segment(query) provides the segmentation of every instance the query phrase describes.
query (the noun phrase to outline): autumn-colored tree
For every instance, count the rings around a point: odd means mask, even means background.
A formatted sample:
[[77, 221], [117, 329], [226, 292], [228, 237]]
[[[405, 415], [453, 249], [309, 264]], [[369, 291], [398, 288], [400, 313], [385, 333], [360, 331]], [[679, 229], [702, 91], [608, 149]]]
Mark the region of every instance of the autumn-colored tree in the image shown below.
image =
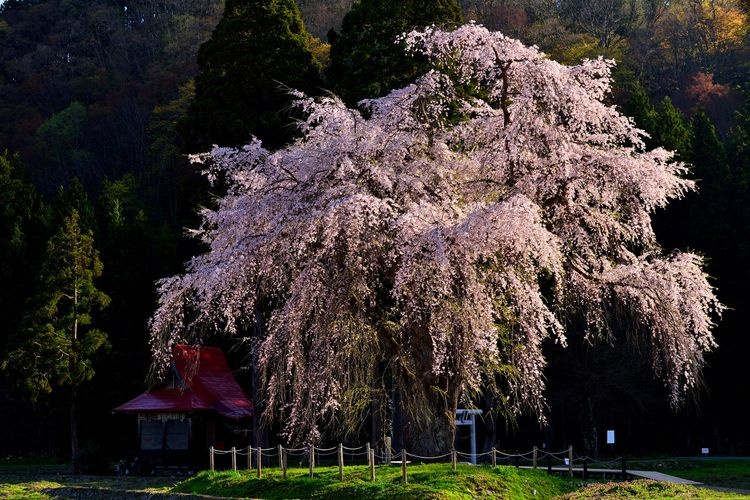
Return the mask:
[[696, 254], [662, 252], [651, 227], [650, 214], [694, 185], [679, 176], [686, 170], [665, 149], [645, 150], [640, 131], [604, 101], [609, 89], [610, 63], [600, 59], [569, 68], [548, 59], [535, 49], [472, 24], [448, 33], [434, 28], [408, 34], [405, 45], [429, 58], [433, 69], [412, 84], [369, 102], [365, 115], [334, 98], [312, 99], [299, 96], [308, 117], [302, 125], [303, 139], [272, 154], [255, 141], [241, 149], [220, 148], [197, 158], [210, 163], [209, 176], [227, 178], [230, 189], [216, 210], [203, 211], [204, 224], [199, 233], [210, 251], [191, 260], [185, 273], [160, 282], [160, 305], [151, 323], [156, 369], [166, 367], [172, 343], [197, 339], [207, 332], [243, 333], [257, 320], [256, 308], [271, 306], [265, 335], [256, 350], [266, 405], [262, 419], [282, 422], [288, 439], [316, 441], [327, 426], [346, 416], [364, 417], [395, 391], [406, 416], [403, 429], [378, 428], [379, 435], [395, 432], [409, 439], [409, 450], [428, 451], [450, 447], [456, 406], [493, 389], [515, 411], [530, 409], [544, 419], [544, 340], [566, 343], [565, 318], [579, 317], [589, 342], [615, 333], [613, 318], [629, 319], [616, 325], [649, 344], [652, 364], [665, 381], [674, 405], [695, 385], [712, 341], [713, 314], [722, 311]]

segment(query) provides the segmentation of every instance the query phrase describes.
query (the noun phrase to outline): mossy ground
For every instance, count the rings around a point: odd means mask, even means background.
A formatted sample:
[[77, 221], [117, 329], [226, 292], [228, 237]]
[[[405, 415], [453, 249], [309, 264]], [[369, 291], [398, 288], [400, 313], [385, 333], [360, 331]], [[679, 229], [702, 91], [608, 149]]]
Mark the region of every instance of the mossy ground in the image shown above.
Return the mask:
[[[344, 481], [338, 480], [338, 467], [324, 467], [317, 469], [315, 478], [309, 479], [307, 468], [290, 468], [287, 480], [283, 480], [277, 468], [264, 469], [262, 479], [258, 479], [255, 471], [202, 472], [179, 483], [179, 478], [155, 477], [75, 476], [68, 474], [70, 466], [48, 465], [24, 465], [0, 466], [0, 498], [43, 500], [54, 498], [90, 498], [94, 499], [145, 498], [172, 499], [184, 494], [277, 499], [283, 498], [388, 499], [465, 499], [473, 498], [534, 499], [560, 498], [571, 499], [609, 499], [630, 498], [661, 499], [682, 498], [703, 499], [748, 498], [740, 493], [724, 492], [691, 486], [671, 485], [648, 480], [586, 484], [582, 480], [549, 475], [544, 471], [519, 470], [512, 467], [491, 468], [460, 465], [454, 472], [448, 464], [409, 465], [408, 484], [402, 484], [400, 467], [376, 467], [376, 481], [370, 483], [368, 469], [364, 466], [349, 466], [345, 468]], [[699, 462], [689, 467], [681, 461], [673, 463], [666, 460], [657, 469], [684, 477], [689, 476], [713, 485], [723, 482], [738, 487], [731, 478], [744, 476], [749, 461], [736, 460]]]
[[545, 472], [521, 470], [510, 467], [489, 468], [459, 465], [454, 472], [448, 464], [409, 465], [407, 484], [402, 483], [400, 467], [394, 466], [380, 466], [376, 468], [375, 481], [369, 481], [369, 472], [366, 466], [345, 467], [344, 481], [339, 480], [337, 467], [318, 468], [314, 478], [309, 478], [307, 469], [290, 469], [286, 480], [282, 479], [278, 469], [269, 469], [260, 480], [253, 471], [243, 471], [203, 472], [177, 485], [173, 491], [211, 495], [277, 499], [286, 498], [324, 498], [410, 499], [414, 498], [437, 499], [510, 498], [519, 499], [530, 498], [550, 498], [574, 490], [581, 485], [579, 481], [549, 475]]
[[593, 484], [561, 496], [561, 499], [572, 500], [596, 499], [602, 500], [637, 499], [654, 499], [663, 500], [676, 499], [717, 500], [747, 498], [745, 494], [729, 492], [722, 492], [701, 487], [666, 483], [650, 480], [636, 480], [638, 481], [616, 482]]

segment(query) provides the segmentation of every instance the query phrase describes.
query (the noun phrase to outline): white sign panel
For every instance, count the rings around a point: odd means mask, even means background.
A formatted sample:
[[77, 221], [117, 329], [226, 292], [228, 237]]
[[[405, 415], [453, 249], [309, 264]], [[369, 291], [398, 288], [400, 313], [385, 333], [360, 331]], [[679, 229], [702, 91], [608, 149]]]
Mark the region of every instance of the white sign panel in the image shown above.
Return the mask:
[[607, 430], [607, 444], [614, 444], [615, 442], [615, 431], [613, 430]]
[[701, 448], [701, 451], [702, 455], [708, 455], [709, 453], [709, 448]]

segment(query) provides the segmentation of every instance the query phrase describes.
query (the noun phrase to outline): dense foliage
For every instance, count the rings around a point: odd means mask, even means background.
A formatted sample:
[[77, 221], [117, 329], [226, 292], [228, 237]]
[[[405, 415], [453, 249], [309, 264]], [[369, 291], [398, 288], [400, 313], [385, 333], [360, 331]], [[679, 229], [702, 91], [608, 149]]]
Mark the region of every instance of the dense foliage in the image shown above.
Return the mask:
[[331, 64], [328, 70], [329, 80], [334, 90], [347, 103], [354, 104], [361, 99], [382, 96], [391, 90], [402, 86], [424, 73], [427, 67], [426, 60], [406, 54], [396, 39], [403, 33], [426, 26], [435, 25], [451, 28], [461, 24], [463, 18], [459, 5], [453, 0], [362, 0], [353, 4], [351, 11], [344, 17], [341, 32], [331, 34]]
[[649, 223], [652, 212], [694, 186], [678, 176], [686, 170], [663, 149], [645, 151], [640, 132], [614, 108], [602, 102], [609, 90], [609, 63], [601, 59], [570, 68], [544, 58], [537, 50], [470, 24], [451, 32], [432, 29], [407, 35], [406, 47], [427, 57], [434, 68], [413, 84], [366, 103], [366, 117], [334, 98], [300, 102], [308, 116], [300, 142], [272, 154], [255, 142], [240, 149], [217, 148], [210, 154], [211, 176], [229, 177], [230, 189], [215, 211], [205, 210], [202, 237], [211, 251], [190, 261], [187, 274], [163, 280], [159, 308], [152, 324], [156, 354], [163, 365], [176, 339], [200, 340], [202, 332], [221, 330], [234, 334], [253, 322], [260, 304], [275, 303], [258, 350], [267, 421], [282, 420], [289, 439], [318, 441], [321, 425], [337, 421], [338, 413], [377, 404], [384, 363], [417, 435], [430, 421], [436, 426], [409, 447], [444, 451], [452, 441], [440, 440], [442, 418], [484, 391], [496, 389], [516, 413], [528, 406], [544, 420], [543, 341], [550, 336], [564, 345], [568, 317], [582, 317], [589, 342], [621, 332], [626, 317], [632, 334], [651, 346], [653, 368], [665, 378], [673, 405], [696, 383], [712, 342], [713, 316], [723, 310], [701, 270], [701, 258], [689, 253], [664, 254]]
[[288, 141], [293, 131], [288, 88], [294, 88], [309, 92], [316, 92], [320, 84], [319, 69], [311, 50], [311, 36], [307, 33], [294, 0], [226, 0], [223, 16], [209, 40], [202, 45], [198, 54], [199, 73], [196, 79], [195, 97], [181, 126], [187, 150], [194, 152], [204, 150], [215, 144], [233, 146], [248, 142], [253, 135], [261, 138], [271, 146], [276, 147]]

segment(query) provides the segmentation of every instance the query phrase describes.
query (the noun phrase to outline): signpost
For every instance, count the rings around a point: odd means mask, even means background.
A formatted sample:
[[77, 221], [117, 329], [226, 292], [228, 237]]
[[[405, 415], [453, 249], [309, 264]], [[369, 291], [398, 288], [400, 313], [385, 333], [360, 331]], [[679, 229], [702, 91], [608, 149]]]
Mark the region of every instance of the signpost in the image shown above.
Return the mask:
[[613, 430], [607, 430], [607, 434], [606, 441], [610, 449], [610, 454], [614, 454], [615, 435], [615, 431]]

